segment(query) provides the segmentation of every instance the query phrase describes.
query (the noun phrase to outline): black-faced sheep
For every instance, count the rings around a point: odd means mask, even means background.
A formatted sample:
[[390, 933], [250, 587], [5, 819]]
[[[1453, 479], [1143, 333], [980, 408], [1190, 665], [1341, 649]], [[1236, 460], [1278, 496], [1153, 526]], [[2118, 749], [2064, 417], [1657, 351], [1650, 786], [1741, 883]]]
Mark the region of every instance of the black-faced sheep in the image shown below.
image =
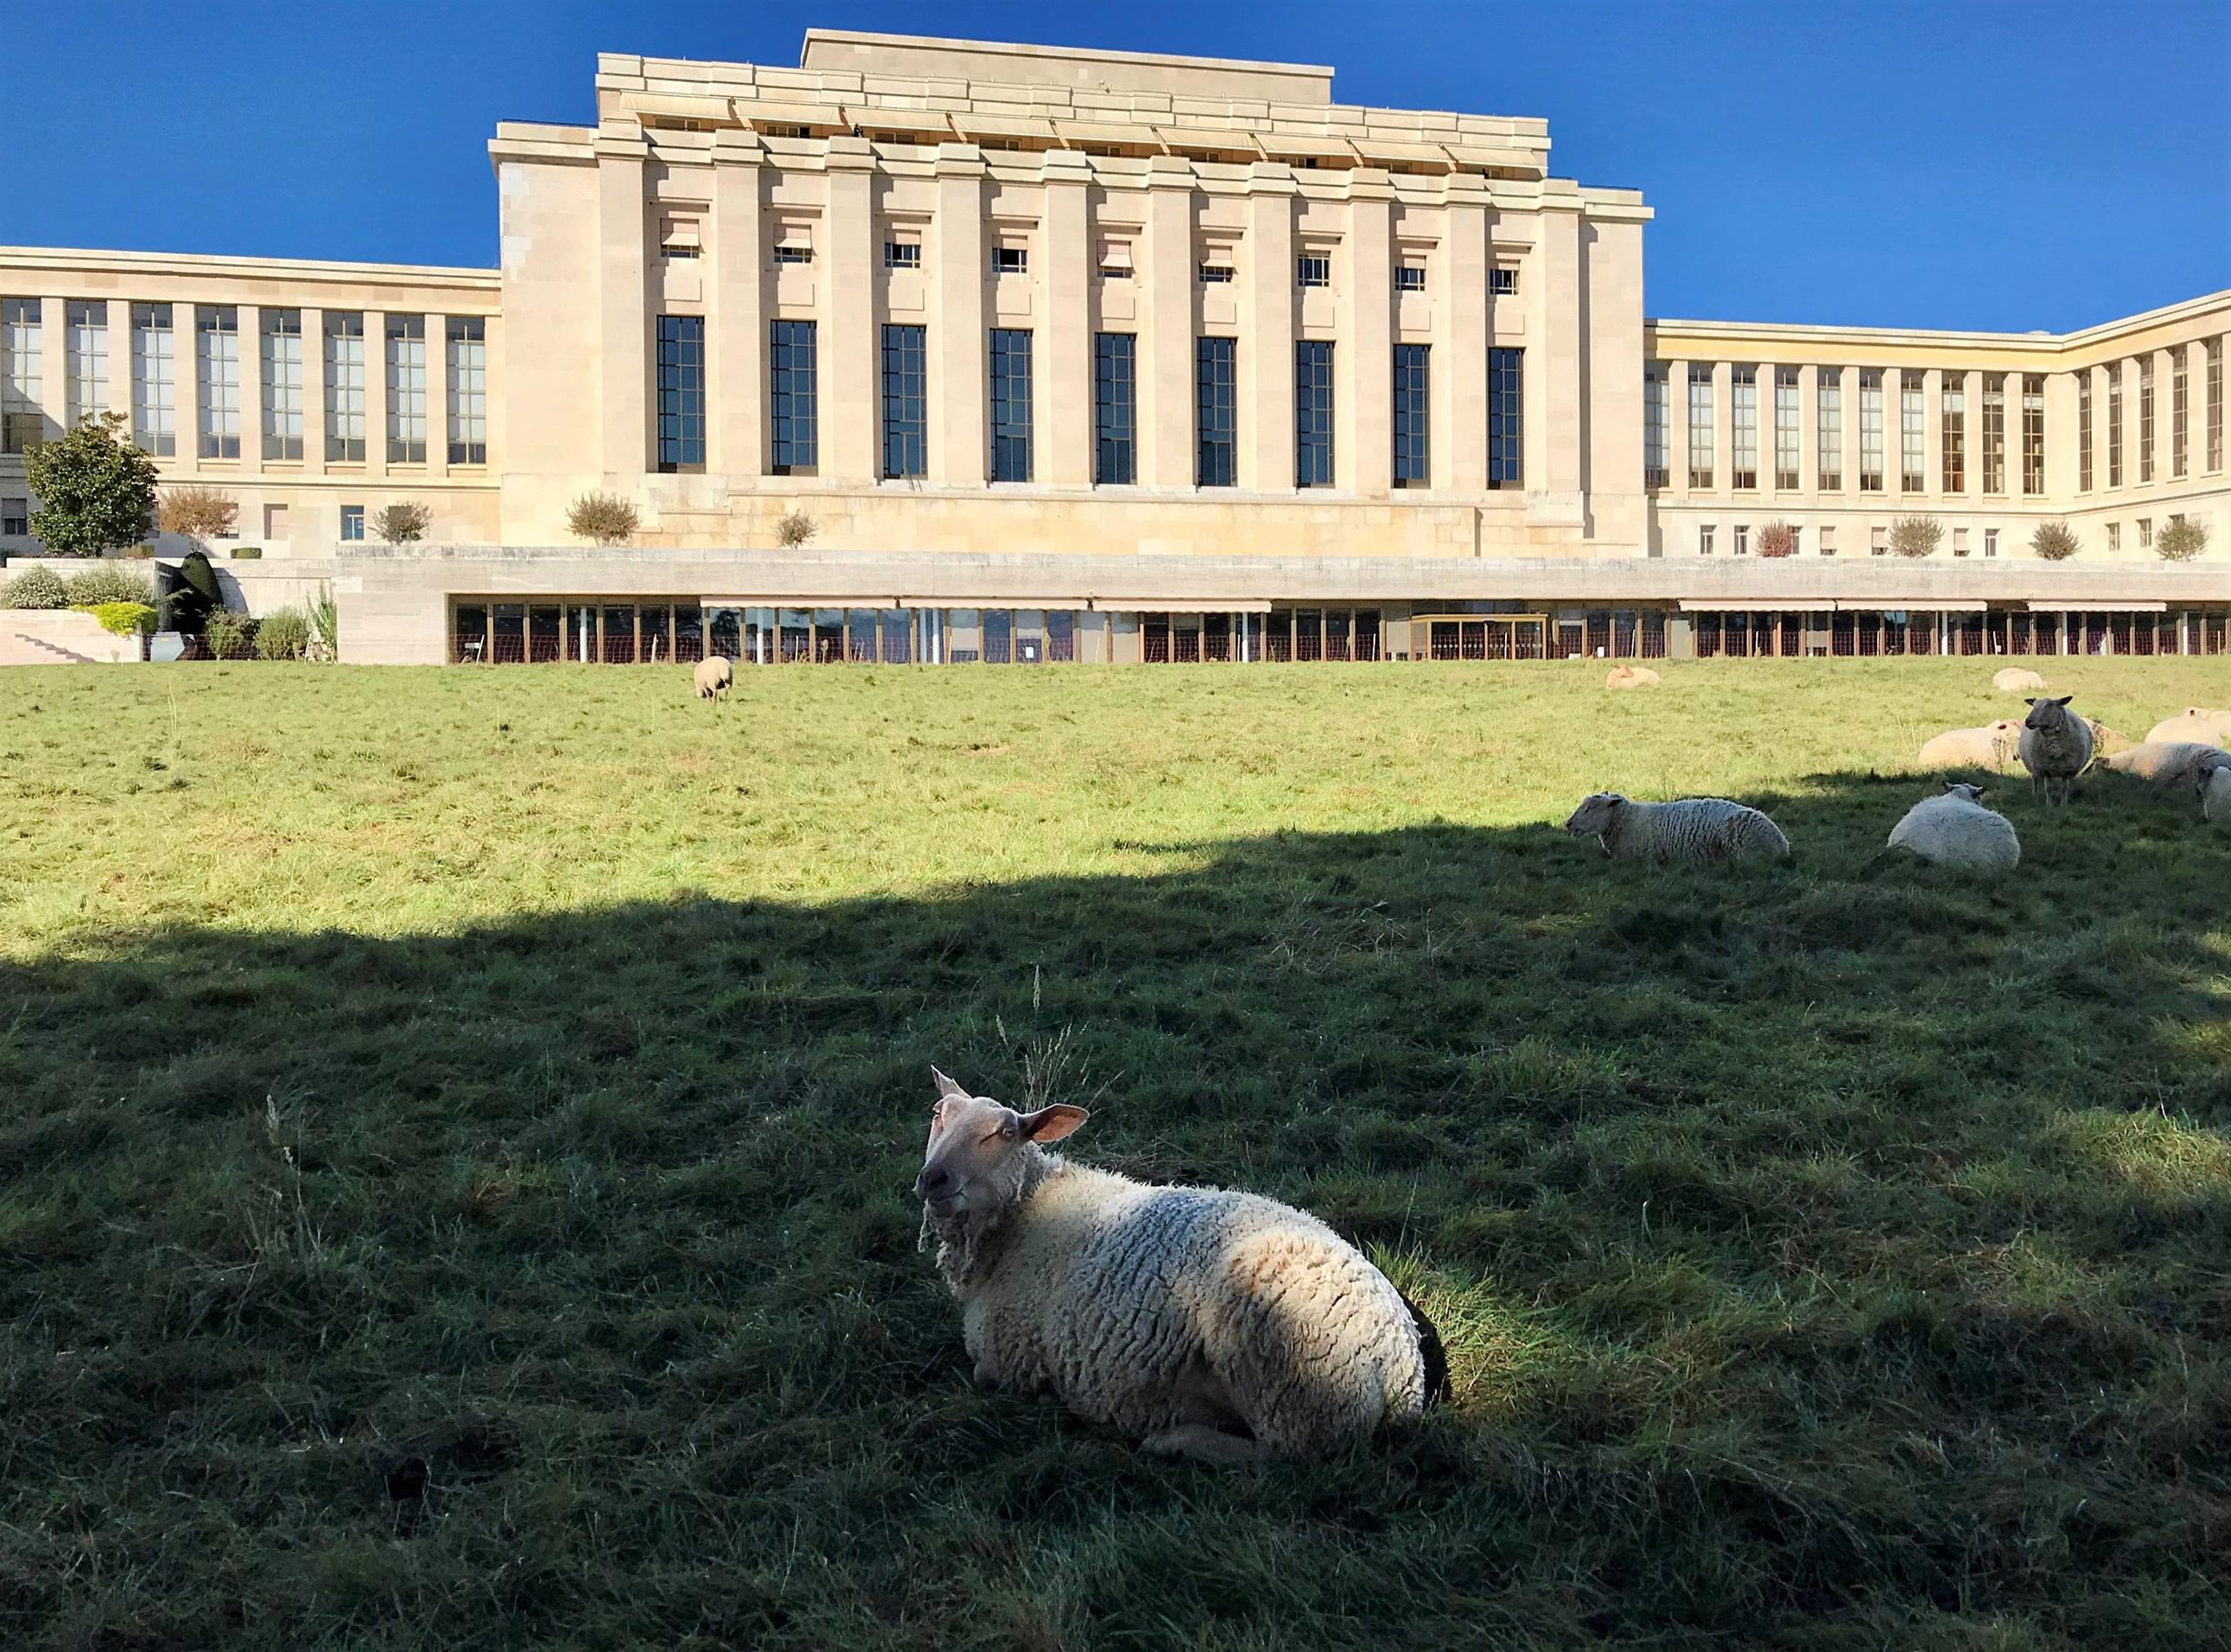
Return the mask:
[[2066, 803], [2072, 796], [2074, 780], [2091, 762], [2094, 747], [2093, 730], [2085, 721], [2067, 710], [2072, 696], [2029, 699], [2031, 709], [2024, 721], [2018, 748], [2021, 762], [2031, 776], [2033, 794], [2042, 788], [2048, 802]]
[[718, 701], [732, 685], [732, 670], [730, 661], [723, 657], [713, 654], [699, 662], [695, 668], [693, 675], [695, 697]]

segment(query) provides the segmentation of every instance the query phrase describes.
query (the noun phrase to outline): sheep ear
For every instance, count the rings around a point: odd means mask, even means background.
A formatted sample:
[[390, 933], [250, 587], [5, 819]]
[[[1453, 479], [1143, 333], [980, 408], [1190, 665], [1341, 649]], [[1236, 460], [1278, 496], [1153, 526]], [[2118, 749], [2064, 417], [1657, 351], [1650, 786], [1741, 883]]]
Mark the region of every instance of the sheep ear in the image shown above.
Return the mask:
[[2024, 703], [2029, 706], [2035, 707], [2038, 703], [2038, 700], [2035, 697], [2025, 697]]
[[1020, 1116], [1021, 1134], [1026, 1139], [1042, 1143], [1060, 1141], [1073, 1134], [1086, 1122], [1088, 1114], [1086, 1109], [1068, 1104], [1054, 1104]]
[[960, 1099], [968, 1099], [968, 1093], [946, 1074], [932, 1066], [931, 1072], [939, 1090], [940, 1100]]
[[2072, 694], [2058, 698], [2053, 703], [2065, 708], [2070, 704], [2073, 698]]

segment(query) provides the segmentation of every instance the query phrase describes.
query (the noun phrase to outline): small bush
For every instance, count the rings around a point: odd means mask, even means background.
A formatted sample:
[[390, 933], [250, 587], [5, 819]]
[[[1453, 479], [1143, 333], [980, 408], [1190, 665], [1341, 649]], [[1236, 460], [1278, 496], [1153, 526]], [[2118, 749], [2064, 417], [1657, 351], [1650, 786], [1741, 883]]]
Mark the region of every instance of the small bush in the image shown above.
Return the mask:
[[782, 518], [777, 524], [777, 542], [783, 548], [797, 548], [804, 545], [813, 538], [817, 531], [817, 525], [814, 519], [802, 511], [793, 511]]
[[422, 503], [404, 502], [387, 506], [371, 514], [370, 525], [376, 537], [383, 542], [392, 544], [410, 543], [423, 540], [431, 528], [431, 511]]
[[2076, 555], [2079, 548], [2076, 536], [2065, 522], [2049, 522], [2039, 525], [2030, 543], [2034, 552], [2040, 559], [2055, 561], [2067, 559]]
[[241, 660], [251, 657], [256, 630], [256, 623], [248, 616], [220, 608], [208, 615], [203, 633], [207, 647], [214, 657], [221, 660]]
[[1890, 549], [1899, 556], [1918, 559], [1934, 554], [1943, 541], [1943, 525], [1936, 518], [1925, 516], [1908, 516], [1897, 518], [1893, 525], [1889, 537]]
[[337, 606], [331, 586], [322, 583], [306, 613], [310, 634], [304, 656], [313, 660], [330, 662], [337, 660]]
[[2188, 561], [2200, 555], [2206, 547], [2207, 534], [2204, 525], [2191, 517], [2174, 518], [2156, 536], [2155, 545], [2156, 553], [2164, 560], [2178, 562]]
[[207, 486], [191, 485], [173, 489], [162, 496], [157, 512], [162, 530], [197, 541], [232, 533], [238, 516], [238, 504], [220, 491]]
[[259, 656], [268, 660], [292, 660], [302, 658], [310, 642], [310, 626], [306, 614], [300, 609], [286, 606], [262, 617], [255, 631], [254, 647]]
[[55, 610], [68, 606], [71, 599], [67, 585], [56, 572], [42, 567], [33, 567], [13, 578], [0, 593], [0, 606], [22, 610]]
[[142, 559], [153, 559], [157, 555], [156, 548], [152, 544], [141, 543], [127, 548], [124, 553], [128, 558]]
[[1777, 519], [1766, 524], [1760, 529], [1753, 540], [1753, 548], [1755, 554], [1762, 558], [1779, 559], [1792, 556], [1796, 552], [1797, 541], [1795, 532], [1786, 522]]
[[103, 603], [121, 602], [153, 605], [156, 598], [151, 583], [143, 572], [104, 561], [72, 576], [67, 582], [68, 599], [72, 606], [88, 607]]
[[574, 499], [569, 510], [566, 525], [571, 534], [600, 545], [613, 545], [625, 543], [639, 530], [638, 512], [633, 503], [608, 493], [593, 492]]
[[148, 635], [153, 632], [157, 612], [152, 604], [127, 599], [89, 604], [72, 604], [74, 610], [92, 614], [106, 631], [119, 636]]
[[261, 547], [251, 545], [236, 545], [228, 550], [227, 553], [229, 559], [261, 559], [263, 553]]

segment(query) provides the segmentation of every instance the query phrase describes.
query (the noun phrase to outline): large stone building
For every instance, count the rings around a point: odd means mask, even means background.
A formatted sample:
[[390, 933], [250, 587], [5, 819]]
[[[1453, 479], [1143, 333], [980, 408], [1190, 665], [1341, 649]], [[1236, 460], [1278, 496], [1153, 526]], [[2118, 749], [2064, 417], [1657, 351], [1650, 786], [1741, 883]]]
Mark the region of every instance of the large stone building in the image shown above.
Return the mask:
[[[2230, 592], [2222, 365], [2231, 292], [2061, 336], [1644, 321], [1643, 196], [1551, 176], [1544, 121], [1339, 105], [1327, 68], [810, 30], [797, 69], [602, 57], [594, 127], [500, 123], [491, 146], [502, 220], [497, 271], [22, 249], [0, 252], [0, 549], [31, 554], [21, 450], [92, 410], [124, 412], [170, 481], [222, 488], [264, 560], [231, 565], [251, 606], [331, 581], [351, 658], [396, 660], [685, 658], [709, 647], [747, 660], [1380, 659], [1622, 653], [2222, 651]], [[643, 526], [622, 549], [570, 541], [568, 505], [593, 491], [632, 500]], [[430, 543], [388, 549], [365, 538], [382, 506], [408, 499], [431, 510]], [[1900, 517], [1934, 518], [1943, 541], [1924, 560], [1886, 554]], [[2208, 528], [2200, 559], [2165, 564], [2153, 543], [2179, 517]], [[2075, 559], [2038, 559], [2031, 535], [2048, 519], [2075, 531]], [[776, 549], [783, 517], [813, 518], [810, 547]]]

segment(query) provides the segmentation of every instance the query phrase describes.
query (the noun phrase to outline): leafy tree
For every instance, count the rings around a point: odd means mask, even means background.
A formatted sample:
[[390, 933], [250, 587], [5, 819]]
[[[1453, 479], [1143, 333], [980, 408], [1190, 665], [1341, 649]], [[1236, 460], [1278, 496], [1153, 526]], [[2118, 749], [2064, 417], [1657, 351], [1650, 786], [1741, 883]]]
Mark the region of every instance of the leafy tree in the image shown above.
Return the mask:
[[1786, 522], [1777, 519], [1762, 525], [1754, 538], [1753, 546], [1753, 552], [1761, 558], [1780, 559], [1795, 554], [1797, 542], [1795, 532]]
[[803, 546], [813, 538], [817, 530], [817, 525], [812, 518], [799, 511], [792, 511], [782, 518], [777, 524], [777, 542], [783, 548], [796, 548]]
[[1894, 522], [1889, 537], [1890, 548], [1898, 555], [1909, 558], [1924, 558], [1935, 553], [1943, 541], [1943, 525], [1936, 518], [1917, 515], [1899, 518]]
[[376, 537], [383, 542], [392, 544], [410, 543], [423, 540], [431, 528], [431, 517], [428, 507], [418, 502], [403, 502], [384, 507], [373, 514], [370, 523]]
[[639, 515], [634, 503], [608, 493], [591, 492], [573, 501], [567, 518], [568, 531], [574, 536], [606, 546], [626, 543], [639, 528]]
[[127, 440], [125, 416], [112, 412], [88, 418], [55, 440], [31, 449], [26, 459], [28, 482], [42, 505], [30, 517], [29, 528], [52, 555], [95, 556], [134, 544], [150, 532], [156, 510], [156, 467], [151, 457]]
[[2040, 559], [2055, 561], [2068, 559], [2077, 554], [2079, 545], [2076, 536], [2065, 522], [2049, 522], [2040, 525], [2033, 535], [2031, 543], [2034, 553]]
[[2154, 549], [2163, 560], [2179, 562], [2188, 561], [2200, 555], [2206, 547], [2207, 534], [2204, 525], [2191, 517], [2180, 517], [2172, 519], [2156, 538]]
[[173, 488], [163, 495], [158, 514], [162, 529], [199, 543], [233, 532], [238, 516], [238, 504], [220, 491], [207, 486], [193, 485]]

